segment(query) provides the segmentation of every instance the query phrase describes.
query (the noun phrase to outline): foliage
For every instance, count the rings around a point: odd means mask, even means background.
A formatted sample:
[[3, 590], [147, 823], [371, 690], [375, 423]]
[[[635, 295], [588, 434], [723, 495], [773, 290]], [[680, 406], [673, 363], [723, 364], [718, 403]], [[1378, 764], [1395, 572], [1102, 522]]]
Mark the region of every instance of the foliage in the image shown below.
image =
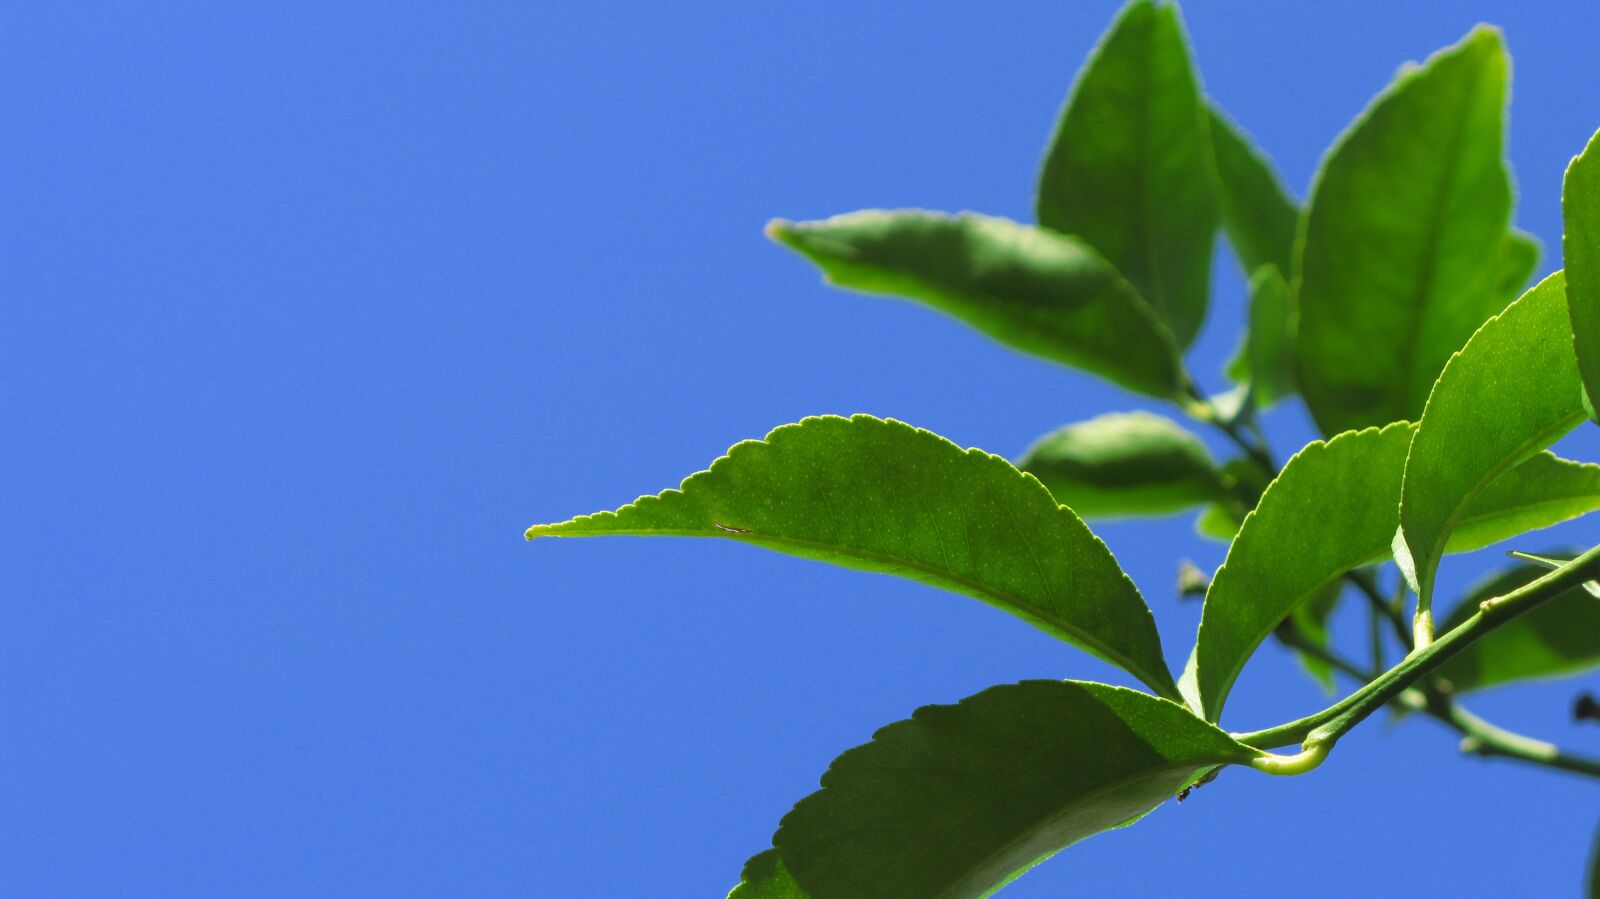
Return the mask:
[[[1128, 824], [1228, 765], [1288, 776], [1312, 771], [1346, 733], [1380, 708], [1430, 715], [1462, 732], [1467, 749], [1600, 779], [1600, 763], [1497, 728], [1462, 708], [1459, 697], [1506, 683], [1567, 675], [1600, 663], [1600, 547], [1576, 554], [1529, 554], [1472, 590], [1434, 626], [1435, 577], [1445, 554], [1471, 551], [1600, 509], [1600, 466], [1556, 458], [1546, 448], [1593, 416], [1600, 383], [1600, 151], [1593, 142], [1570, 168], [1563, 191], [1565, 268], [1523, 292], [1538, 262], [1538, 244], [1511, 227], [1512, 189], [1503, 147], [1509, 62], [1498, 31], [1482, 27], [1398, 76], [1332, 145], [1302, 209], [1240, 127], [1204, 96], [1175, 4], [1132, 0], [1091, 55], [1058, 121], [1036, 188], [1036, 225], [968, 213], [867, 210], [814, 222], [773, 221], [767, 232], [843, 287], [922, 302], [1009, 346], [1159, 400], [1229, 438], [1239, 455], [1219, 461], [1177, 420], [1145, 411], [1107, 414], [1044, 435], [1017, 464], [907, 425], [866, 416], [808, 418], [737, 446], [678, 487], [616, 509], [528, 529], [527, 537], [622, 534], [714, 537], [927, 583], [989, 603], [1134, 675], [1152, 692], [1074, 681], [1032, 681], [993, 687], [952, 705], [925, 707], [843, 754], [779, 825], [772, 846], [751, 858], [733, 897], [986, 896], [1049, 855], [1096, 832]], [[1146, 600], [1083, 520], [1198, 512], [1201, 531], [1230, 542], [1225, 562], [1211, 576], [1187, 571], [1185, 591], [1205, 595], [1200, 627], [1182, 677], [1173, 679]], [[1229, 690], [1260, 645], [1274, 639], [1300, 653], [1313, 677], [1350, 676], [1358, 687], [1320, 712], [1262, 731], [1229, 734], [1219, 728]], [[1208, 399], [1183, 361], [1206, 316], [1214, 240], [1227, 239], [1250, 282], [1246, 335], [1227, 371], [1234, 388]], [[1370, 620], [1407, 651], [1398, 663], [1357, 664], [1328, 644], [1327, 617], [1346, 594], [1363, 597]], [[1324, 434], [1278, 467], [1257, 422], [1257, 410], [1299, 396]], [[1381, 567], [1393, 564], [1410, 592], [1380, 593]]]

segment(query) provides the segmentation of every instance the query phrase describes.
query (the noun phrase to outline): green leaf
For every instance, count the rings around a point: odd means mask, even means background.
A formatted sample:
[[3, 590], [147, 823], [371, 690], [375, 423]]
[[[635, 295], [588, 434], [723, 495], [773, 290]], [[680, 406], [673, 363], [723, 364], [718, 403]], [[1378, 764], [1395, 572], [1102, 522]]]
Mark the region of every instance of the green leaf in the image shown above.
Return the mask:
[[1251, 281], [1248, 329], [1244, 344], [1228, 366], [1228, 376], [1237, 382], [1250, 382], [1254, 401], [1260, 408], [1268, 408], [1280, 400], [1296, 393], [1292, 344], [1290, 288], [1276, 268], [1269, 265], [1257, 270]]
[[804, 893], [813, 899], [892, 896], [898, 899], [958, 899], [984, 896], [1065, 846], [1133, 819], [1155, 807], [1205, 769], [1229, 763], [1247, 763], [1259, 754], [1172, 702], [1127, 689], [1073, 681], [1028, 681], [989, 689], [953, 705], [923, 707], [909, 719], [881, 728], [869, 743], [841, 754], [821, 780], [822, 789], [799, 802], [782, 822], [773, 840], [783, 864]]
[[1163, 398], [1176, 397], [1184, 379], [1177, 345], [1156, 314], [1099, 255], [1078, 239], [1000, 219], [967, 213], [956, 216], [918, 211], [864, 211], [815, 222], [793, 223], [777, 220], [768, 225], [768, 236], [806, 256], [822, 270], [830, 283], [870, 293], [909, 297], [953, 316], [1010, 347], [1094, 373], [1128, 389]]
[[[1565, 676], [1600, 666], [1600, 601], [1582, 589], [1573, 588], [1484, 636], [1447, 660], [1433, 675], [1449, 683], [1452, 692], [1459, 694], [1518, 681]], [[1546, 571], [1541, 565], [1520, 564], [1492, 575], [1473, 587], [1446, 620], [1440, 632], [1454, 628], [1476, 613], [1481, 602], [1493, 597], [1502, 596], [1541, 577]]]
[[729, 893], [727, 899], [812, 899], [793, 879], [774, 848], [760, 853], [748, 860], [742, 873], [740, 884]]
[[1540, 452], [1502, 474], [1484, 487], [1459, 520], [1447, 541], [1445, 553], [1456, 553], [1472, 551], [1530, 531], [1541, 529], [1600, 509], [1600, 465], [1580, 463], [1562, 459], [1548, 452]]
[[1541, 244], [1531, 235], [1514, 230], [1506, 235], [1502, 248], [1502, 263], [1499, 290], [1508, 303], [1525, 292], [1538, 266], [1541, 254]]
[[1281, 622], [1347, 572], [1385, 556], [1397, 524], [1397, 503], [1412, 426], [1399, 422], [1388, 427], [1341, 434], [1326, 442], [1313, 442], [1295, 455], [1267, 488], [1255, 510], [1246, 518], [1206, 594], [1196, 646], [1184, 677], [1190, 700], [1211, 721], [1217, 721], [1232, 686], [1255, 649]]
[[1081, 237], [1120, 270], [1169, 325], [1181, 348], [1193, 341], [1205, 317], [1213, 241], [1220, 214], [1207, 124], [1208, 114], [1191, 61], [1176, 6], [1136, 0], [1126, 6], [1088, 60], [1059, 121], [1040, 176], [1037, 194], [1037, 218], [1044, 227]]
[[775, 429], [762, 441], [744, 441], [676, 489], [645, 497], [619, 509], [529, 528], [526, 537], [624, 534], [718, 537], [857, 569], [901, 575], [983, 600], [1129, 671], [1163, 695], [1176, 696], [1150, 609], [1106, 547], [1070, 509], [1060, 506], [1041, 484], [1003, 459], [975, 449], [964, 450], [942, 437], [900, 422], [858, 415], [814, 417]]
[[[1448, 539], [1444, 552], [1453, 554], [1473, 551], [1527, 532], [1542, 529], [1600, 509], [1600, 466], [1566, 460], [1542, 451], [1498, 476], [1474, 499]], [[1241, 503], [1255, 501], [1237, 485], [1232, 489], [1241, 502], [1232, 504], [1212, 503], [1198, 519], [1196, 526], [1201, 535], [1226, 542], [1233, 540], [1242, 521]], [[1223, 481], [1233, 483], [1237, 475], [1251, 471], [1236, 459], [1223, 468]]]
[[1460, 43], [1405, 71], [1341, 137], [1322, 166], [1307, 208], [1297, 299], [1299, 318], [1296, 346], [1300, 388], [1318, 425], [1328, 434], [1400, 420], [1417, 420], [1437, 373], [1480, 324], [1504, 305], [1502, 251], [1510, 219], [1511, 185], [1501, 152], [1508, 63], [1498, 32], [1479, 26]]
[[1225, 542], [1231, 542], [1249, 511], [1253, 509], [1275, 474], [1267, 471], [1257, 462], [1247, 457], [1239, 457], [1229, 461], [1222, 466], [1222, 478], [1230, 497], [1224, 501], [1211, 504], [1197, 517], [1196, 530], [1200, 535]]
[[1482, 492], [1503, 473], [1556, 441], [1583, 420], [1582, 391], [1571, 342], [1563, 275], [1559, 272], [1542, 281], [1499, 315], [1486, 322], [1444, 369], [1430, 396], [1408, 456], [1401, 505], [1401, 531], [1396, 540], [1396, 559], [1418, 597], [1421, 611], [1430, 608], [1435, 572], [1450, 538]]
[[1256, 272], [1263, 266], [1272, 265], [1280, 272], [1293, 272], [1293, 249], [1301, 212], [1283, 187], [1271, 164], [1221, 110], [1213, 106], [1210, 111], [1209, 125], [1220, 188], [1222, 225], [1246, 275]]
[[1597, 133], [1569, 166], [1564, 180], [1562, 199], [1564, 223], [1563, 251], [1568, 280], [1568, 301], [1575, 346], [1584, 383], [1590, 398], [1600, 397], [1600, 148], [1600, 133]]
[[1110, 414], [1059, 429], [1037, 441], [1017, 466], [1038, 478], [1058, 500], [1084, 518], [1170, 515], [1218, 498], [1224, 490], [1219, 473], [1200, 439], [1168, 418], [1145, 412]]

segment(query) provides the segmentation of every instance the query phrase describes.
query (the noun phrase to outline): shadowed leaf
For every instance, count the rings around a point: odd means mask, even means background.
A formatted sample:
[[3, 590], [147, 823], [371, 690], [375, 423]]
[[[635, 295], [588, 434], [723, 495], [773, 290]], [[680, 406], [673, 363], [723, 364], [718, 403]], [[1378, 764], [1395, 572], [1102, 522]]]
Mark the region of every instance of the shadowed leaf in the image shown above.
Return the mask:
[[1073, 681], [1030, 681], [988, 689], [955, 705], [922, 707], [913, 717], [878, 730], [871, 742], [840, 755], [822, 778], [822, 789], [799, 802], [784, 818], [774, 838], [778, 856], [803, 893], [734, 893], [738, 897], [802, 895], [814, 899], [873, 897], [958, 899], [983, 896], [1064, 847], [1142, 816], [1207, 769], [1228, 763], [1245, 763], [1258, 754], [1172, 702], [1127, 689]]
[[1168, 418], [1144, 412], [1110, 414], [1062, 428], [1038, 440], [1017, 466], [1040, 479], [1059, 502], [1086, 518], [1170, 515], [1215, 499], [1224, 491], [1219, 474], [1201, 440]]
[[1183, 370], [1173, 338], [1156, 315], [1106, 261], [1079, 239], [972, 213], [955, 216], [917, 211], [863, 211], [815, 222], [775, 221], [768, 226], [768, 236], [808, 257], [833, 284], [866, 292], [911, 298], [953, 316], [1010, 347], [1099, 375], [1125, 388], [1166, 399], [1179, 394]]

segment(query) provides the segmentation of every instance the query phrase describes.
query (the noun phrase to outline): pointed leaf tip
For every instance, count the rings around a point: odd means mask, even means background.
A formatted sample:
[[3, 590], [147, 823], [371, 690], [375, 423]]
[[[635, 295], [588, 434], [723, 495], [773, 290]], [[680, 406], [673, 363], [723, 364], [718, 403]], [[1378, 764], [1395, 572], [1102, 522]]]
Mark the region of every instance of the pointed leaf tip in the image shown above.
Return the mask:
[[675, 489], [639, 499], [623, 508], [530, 528], [530, 536], [658, 535], [730, 538], [794, 555], [864, 570], [901, 575], [988, 602], [1133, 673], [1163, 696], [1177, 696], [1152, 616], [1141, 595], [1108, 550], [1072, 510], [1059, 505], [1039, 481], [999, 457], [976, 449], [964, 450], [944, 438], [898, 421], [858, 415], [813, 417], [775, 429], [762, 440], [742, 442]]

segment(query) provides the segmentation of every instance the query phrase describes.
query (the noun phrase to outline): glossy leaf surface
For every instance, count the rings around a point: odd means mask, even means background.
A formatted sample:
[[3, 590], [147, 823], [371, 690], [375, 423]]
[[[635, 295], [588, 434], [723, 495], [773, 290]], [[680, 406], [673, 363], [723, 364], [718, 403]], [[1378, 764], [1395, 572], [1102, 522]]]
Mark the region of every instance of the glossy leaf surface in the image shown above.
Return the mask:
[[[1600, 600], [1581, 588], [1573, 588], [1489, 633], [1446, 661], [1434, 675], [1447, 682], [1457, 694], [1514, 682], [1574, 674], [1600, 665]], [[1476, 613], [1481, 602], [1528, 584], [1547, 573], [1543, 566], [1520, 564], [1493, 575], [1473, 587], [1440, 628], [1445, 633]]]
[[861, 415], [815, 417], [776, 429], [760, 441], [745, 441], [673, 490], [641, 498], [619, 509], [529, 528], [526, 536], [648, 535], [718, 537], [853, 568], [901, 575], [981, 599], [1128, 670], [1163, 695], [1176, 696], [1151, 614], [1138, 591], [1103, 544], [1070, 509], [1060, 506], [1040, 483], [1005, 460], [978, 450], [964, 450], [942, 437], [900, 422]]
[[1417, 420], [1437, 373], [1481, 323], [1505, 304], [1501, 260], [1511, 209], [1511, 184], [1502, 156], [1505, 99], [1509, 65], [1497, 31], [1479, 27], [1458, 44], [1405, 71], [1342, 136], [1323, 165], [1308, 203], [1298, 292], [1299, 322], [1296, 346], [1300, 388], [1317, 423], [1327, 434], [1400, 420]]
[[1057, 232], [1079, 236], [1109, 260], [1168, 323], [1180, 347], [1190, 344], [1205, 318], [1212, 248], [1219, 212], [1205, 106], [1175, 5], [1136, 0], [1127, 5], [1087, 61], [1057, 126], [1039, 180], [1037, 198], [1038, 223]]
[[1110, 414], [1059, 429], [1036, 442], [1017, 466], [1038, 478], [1060, 502], [1084, 518], [1168, 515], [1217, 499], [1223, 491], [1220, 475], [1200, 439], [1168, 418], [1145, 412]]
[[1396, 541], [1397, 562], [1423, 601], [1431, 597], [1434, 574], [1449, 539], [1482, 491], [1506, 471], [1551, 444], [1583, 420], [1582, 391], [1574, 356], [1562, 274], [1558, 272], [1540, 283], [1502, 313], [1484, 324], [1444, 369], [1430, 397], [1408, 457], [1401, 507], [1402, 538]]
[[1103, 258], [1078, 239], [1000, 219], [968, 213], [955, 216], [919, 211], [864, 211], [813, 222], [775, 221], [768, 226], [768, 236], [810, 258], [833, 284], [866, 292], [914, 299], [953, 316], [1010, 347], [1097, 374], [1128, 389], [1160, 397], [1176, 396], [1182, 383], [1181, 363], [1171, 334], [1149, 307]]
[[[876, 897], [957, 899], [982, 896], [1067, 845], [1134, 819], [1160, 804], [1201, 771], [1217, 765], [1248, 762], [1256, 753], [1172, 702], [1127, 689], [1073, 681], [1029, 681], [985, 690], [954, 705], [923, 707], [909, 719], [878, 730], [871, 742], [840, 755], [822, 778], [822, 789], [801, 801], [784, 818], [774, 838], [779, 859], [806, 896], [817, 899]], [[785, 896], [789, 893], [735, 892], [736, 897]]]
[[1600, 465], [1565, 460], [1546, 452], [1541, 452], [1506, 471], [1483, 488], [1456, 524], [1447, 541], [1445, 553], [1469, 552], [1531, 531], [1542, 529], [1600, 509]]
[[1397, 503], [1412, 427], [1402, 422], [1385, 428], [1342, 434], [1325, 443], [1314, 441], [1289, 461], [1241, 527], [1207, 593], [1190, 670], [1185, 672], [1185, 692], [1198, 702], [1208, 720], [1217, 721], [1229, 692], [1248, 659], [1273, 629], [1343, 574], [1386, 555], [1397, 524]]
[[1597, 134], [1568, 168], [1563, 186], [1562, 202], [1564, 223], [1563, 251], [1568, 281], [1569, 310], [1580, 369], [1590, 398], [1600, 398], [1600, 134]]

